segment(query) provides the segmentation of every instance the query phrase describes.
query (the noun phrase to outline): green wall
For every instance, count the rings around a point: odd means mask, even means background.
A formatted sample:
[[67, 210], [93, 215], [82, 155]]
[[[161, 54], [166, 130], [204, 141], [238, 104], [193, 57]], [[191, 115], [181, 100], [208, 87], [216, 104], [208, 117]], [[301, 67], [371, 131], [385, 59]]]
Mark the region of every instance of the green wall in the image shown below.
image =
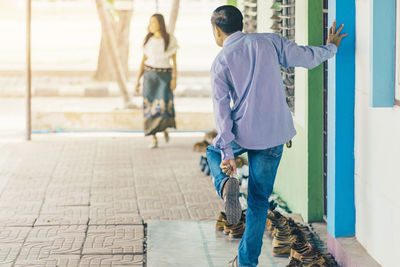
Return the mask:
[[[309, 161], [308, 186], [308, 221], [318, 221], [323, 219], [323, 132], [323, 64], [311, 70], [308, 71], [308, 156]], [[308, 11], [308, 44], [314, 46], [318, 46], [322, 44], [323, 38], [323, 17], [322, 13], [323, 5], [322, 1], [309, 0]]]
[[274, 188], [274, 191], [280, 195], [282, 199], [284, 199], [293, 213], [300, 213], [306, 221], [308, 217], [308, 208], [307, 204], [308, 194], [308, 180], [307, 176], [308, 174], [307, 141], [307, 129], [295, 123], [297, 134], [292, 141], [293, 145], [291, 149], [285, 148], [279, 168]]
[[227, 0], [227, 4], [230, 5], [237, 6], [237, 0]]
[[[305, 221], [321, 221], [323, 218], [323, 67], [320, 66], [307, 72], [299, 72], [304, 77], [299, 77], [296, 72], [296, 79], [305, 79], [305, 84], [298, 83], [306, 88], [301, 88], [297, 87], [296, 90], [300, 90], [306, 94], [306, 99], [296, 98], [296, 101], [305, 101], [306, 109], [304, 127], [295, 122], [295, 126], [297, 131], [297, 135], [293, 140], [293, 147], [290, 149], [285, 149], [281, 164], [279, 168], [274, 191], [280, 195], [288, 204], [289, 208], [295, 213], [300, 213]], [[296, 31], [306, 31], [308, 45], [322, 45], [323, 35], [322, 27], [323, 23], [322, 10], [322, 1], [309, 0], [307, 8], [308, 17], [306, 21], [307, 25], [296, 25]], [[296, 102], [296, 107], [300, 105]]]

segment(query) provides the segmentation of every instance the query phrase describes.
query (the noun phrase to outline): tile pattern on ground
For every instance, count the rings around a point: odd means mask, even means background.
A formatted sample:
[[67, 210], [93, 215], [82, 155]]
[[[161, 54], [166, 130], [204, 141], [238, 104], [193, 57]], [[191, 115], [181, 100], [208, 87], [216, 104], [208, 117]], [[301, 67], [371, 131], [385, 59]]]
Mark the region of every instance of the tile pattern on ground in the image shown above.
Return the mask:
[[83, 254], [103, 254], [107, 255], [118, 254], [143, 254], [144, 228], [142, 225], [135, 226], [121, 225], [116, 226], [112, 225], [108, 225], [106, 226], [89, 226], [85, 243], [83, 249]]
[[128, 267], [143, 266], [143, 255], [84, 255], [81, 260], [79, 266], [80, 267]]
[[158, 150], [148, 150], [146, 139], [135, 137], [66, 138], [55, 135], [37, 135], [30, 143], [9, 143], [1, 146], [0, 161], [0, 180], [6, 181], [0, 191], [0, 266], [143, 266], [146, 253], [145, 246], [144, 223], [152, 219], [177, 220], [201, 220], [214, 219], [222, 207], [221, 201], [215, 192], [209, 178], [200, 172], [198, 166], [199, 153], [192, 152], [191, 146], [199, 138], [172, 138], [170, 144], [165, 145], [162, 141]]
[[12, 266], [13, 262], [15, 261], [22, 246], [22, 243], [0, 243], [0, 266]]
[[42, 209], [41, 213], [36, 222], [35, 221], [35, 226], [52, 225], [87, 225], [89, 218], [88, 211], [89, 213], [89, 206], [63, 206], [65, 207], [56, 206], [52, 207], [48, 205], [46, 210]]
[[25, 239], [28, 235], [32, 228], [30, 227], [1, 227], [0, 230], [0, 243], [23, 243]]
[[17, 260], [14, 266], [19, 267], [34, 267], [38, 266], [42, 267], [75, 267], [79, 266], [80, 259], [80, 255], [64, 255], [56, 254], [40, 255], [40, 257], [36, 254], [31, 254], [26, 257], [20, 256]]

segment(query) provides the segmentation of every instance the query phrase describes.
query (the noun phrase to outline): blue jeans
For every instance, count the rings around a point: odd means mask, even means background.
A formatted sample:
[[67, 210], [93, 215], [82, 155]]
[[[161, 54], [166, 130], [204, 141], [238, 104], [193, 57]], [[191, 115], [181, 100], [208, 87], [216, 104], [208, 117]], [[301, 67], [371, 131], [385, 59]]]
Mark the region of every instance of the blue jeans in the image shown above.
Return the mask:
[[[249, 150], [242, 148], [233, 141], [232, 146], [235, 157], [248, 151], [249, 169], [248, 194], [247, 204], [246, 227], [238, 249], [239, 266], [244, 267], [250, 267], [257, 266], [258, 262], [258, 258], [261, 252], [263, 235], [264, 234], [269, 204], [268, 199], [273, 190], [274, 183], [277, 171], [282, 155], [283, 149], [283, 145], [263, 150]], [[220, 167], [221, 161], [221, 152], [212, 145], [207, 148], [207, 157], [210, 168], [215, 181], [215, 188], [220, 196], [222, 196], [222, 189], [228, 177], [223, 173]]]

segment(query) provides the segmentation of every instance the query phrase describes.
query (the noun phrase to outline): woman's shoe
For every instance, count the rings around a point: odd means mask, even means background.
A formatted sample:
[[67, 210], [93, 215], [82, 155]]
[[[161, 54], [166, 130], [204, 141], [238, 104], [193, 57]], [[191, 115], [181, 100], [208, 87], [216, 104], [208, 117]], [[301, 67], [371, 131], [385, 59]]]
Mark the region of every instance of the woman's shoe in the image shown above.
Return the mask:
[[154, 149], [158, 147], [158, 141], [156, 136], [154, 134], [153, 139], [152, 145], [151, 143], [148, 147], [151, 149]]
[[149, 150], [150, 149], [154, 149], [158, 148], [158, 144], [153, 142], [152, 144], [148, 145]]

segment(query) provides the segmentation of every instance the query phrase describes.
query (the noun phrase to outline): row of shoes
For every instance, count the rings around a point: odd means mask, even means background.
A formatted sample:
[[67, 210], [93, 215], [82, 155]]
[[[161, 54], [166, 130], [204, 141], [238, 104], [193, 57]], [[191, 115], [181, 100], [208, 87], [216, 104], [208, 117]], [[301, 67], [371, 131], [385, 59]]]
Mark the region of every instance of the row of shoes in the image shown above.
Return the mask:
[[331, 255], [322, 253], [313, 245], [313, 236], [308, 227], [295, 222], [291, 218], [287, 218], [277, 211], [275, 209], [275, 205], [272, 204], [270, 209], [268, 211], [268, 217], [266, 227], [273, 238], [272, 245], [272, 252], [275, 257], [289, 257], [290, 261], [287, 267], [334, 267], [338, 266]]
[[269, 202], [272, 203], [274, 203], [275, 207], [274, 209], [282, 214], [283, 213], [288, 214], [292, 213], [292, 212], [285, 201], [280, 197], [280, 195], [274, 192], [270, 195], [269, 200]]
[[243, 11], [244, 19], [243, 17], [244, 29], [245, 33], [253, 33], [257, 32], [257, 0], [244, 0], [242, 4], [243, 4]]

